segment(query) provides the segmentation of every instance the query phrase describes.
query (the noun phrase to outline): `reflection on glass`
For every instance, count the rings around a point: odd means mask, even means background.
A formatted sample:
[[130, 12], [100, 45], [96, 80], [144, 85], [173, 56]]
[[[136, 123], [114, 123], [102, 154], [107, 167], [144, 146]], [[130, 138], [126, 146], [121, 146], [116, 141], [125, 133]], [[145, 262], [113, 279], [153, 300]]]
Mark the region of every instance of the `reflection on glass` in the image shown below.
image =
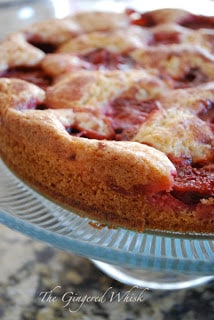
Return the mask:
[[46, 19], [54, 17], [61, 18], [73, 12], [72, 7], [73, 9], [72, 2], [74, 1], [66, 0], [0, 0], [0, 39], [2, 39], [8, 34], [24, 27], [32, 23]]

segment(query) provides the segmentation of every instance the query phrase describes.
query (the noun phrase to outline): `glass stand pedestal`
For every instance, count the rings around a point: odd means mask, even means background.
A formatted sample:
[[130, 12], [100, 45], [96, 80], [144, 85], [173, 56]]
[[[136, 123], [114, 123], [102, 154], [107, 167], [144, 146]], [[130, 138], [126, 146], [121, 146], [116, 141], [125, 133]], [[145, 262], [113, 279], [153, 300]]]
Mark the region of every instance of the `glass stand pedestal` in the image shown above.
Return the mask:
[[107, 275], [118, 281], [131, 286], [136, 286], [140, 288], [144, 288], [166, 290], [172, 290], [183, 289], [193, 287], [204, 284], [214, 279], [214, 276], [201, 276], [201, 277], [183, 273], [165, 272], [160, 272], [136, 269], [122, 267], [105, 263], [97, 260], [92, 260], [93, 263], [102, 271]]

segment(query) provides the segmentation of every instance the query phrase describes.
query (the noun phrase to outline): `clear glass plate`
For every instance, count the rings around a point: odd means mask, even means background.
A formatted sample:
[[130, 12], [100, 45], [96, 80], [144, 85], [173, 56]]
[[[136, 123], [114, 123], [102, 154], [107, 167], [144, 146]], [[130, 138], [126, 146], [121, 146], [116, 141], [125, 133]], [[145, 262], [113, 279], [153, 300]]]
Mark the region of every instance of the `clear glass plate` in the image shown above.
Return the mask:
[[78, 254], [93, 260], [97, 260], [109, 264], [113, 264], [127, 268], [145, 270], [183, 272], [193, 275], [202, 276], [214, 274], [214, 236], [208, 235], [189, 235], [173, 233], [165, 233], [151, 232], [139, 233], [132, 231], [123, 229], [95, 228], [88, 219], [82, 218], [75, 214], [62, 208], [46, 199], [31, 189], [13, 175], [0, 159], [0, 223], [4, 224], [10, 228], [17, 230], [33, 238], [39, 239], [64, 250]]

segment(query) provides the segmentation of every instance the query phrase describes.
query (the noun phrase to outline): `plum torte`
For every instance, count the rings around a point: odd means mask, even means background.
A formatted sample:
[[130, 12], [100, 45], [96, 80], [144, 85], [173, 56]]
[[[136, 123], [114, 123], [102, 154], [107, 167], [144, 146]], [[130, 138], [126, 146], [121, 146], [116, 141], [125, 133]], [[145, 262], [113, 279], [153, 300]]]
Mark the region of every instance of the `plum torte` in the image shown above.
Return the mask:
[[3, 160], [16, 175], [45, 196], [76, 213], [112, 227], [122, 227], [139, 231], [151, 229], [185, 232], [214, 233], [214, 18], [197, 15], [179, 9], [162, 9], [143, 13], [128, 9], [122, 13], [106, 12], [83, 12], [61, 19], [54, 19], [37, 23], [10, 35], [0, 43], [0, 154]]

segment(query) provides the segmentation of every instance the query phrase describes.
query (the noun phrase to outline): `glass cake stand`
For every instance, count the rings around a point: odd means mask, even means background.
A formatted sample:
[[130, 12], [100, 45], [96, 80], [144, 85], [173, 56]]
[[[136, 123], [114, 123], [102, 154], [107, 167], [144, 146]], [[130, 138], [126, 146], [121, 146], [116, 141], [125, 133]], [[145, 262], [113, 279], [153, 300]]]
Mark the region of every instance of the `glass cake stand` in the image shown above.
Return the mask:
[[66, 251], [74, 253], [92, 260], [94, 264], [108, 275], [115, 279], [127, 284], [145, 288], [160, 289], [177, 289], [186, 288], [202, 284], [214, 279], [214, 235], [205, 235], [151, 232], [139, 233], [123, 229], [95, 228], [89, 220], [64, 209], [32, 190], [10, 172], [0, 159], [0, 222], [10, 228], [18, 231], [30, 237], [50, 244]]

